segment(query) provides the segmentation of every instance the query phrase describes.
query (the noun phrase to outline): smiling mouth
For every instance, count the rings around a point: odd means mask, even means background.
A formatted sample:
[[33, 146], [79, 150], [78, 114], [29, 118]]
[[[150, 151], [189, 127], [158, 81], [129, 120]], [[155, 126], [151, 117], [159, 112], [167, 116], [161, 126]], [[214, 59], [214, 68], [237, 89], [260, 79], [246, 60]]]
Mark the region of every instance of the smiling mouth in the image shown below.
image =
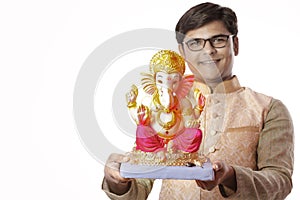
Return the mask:
[[221, 60], [222, 59], [216, 59], [214, 60], [210, 60], [200, 61], [199, 64], [215, 64]]

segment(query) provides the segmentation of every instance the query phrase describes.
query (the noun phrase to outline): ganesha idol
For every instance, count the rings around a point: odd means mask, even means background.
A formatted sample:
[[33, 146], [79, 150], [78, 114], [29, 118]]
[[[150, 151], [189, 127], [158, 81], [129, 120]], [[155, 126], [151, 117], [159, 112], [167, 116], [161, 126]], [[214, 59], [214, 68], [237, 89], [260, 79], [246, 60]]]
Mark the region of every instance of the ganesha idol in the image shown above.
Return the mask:
[[[208, 160], [203, 156], [199, 155], [198, 151], [202, 140], [202, 132], [200, 128], [200, 116], [205, 104], [205, 99], [199, 90], [190, 91], [195, 78], [191, 75], [184, 75], [185, 71], [185, 61], [180, 55], [173, 51], [167, 50], [160, 50], [152, 58], [150, 62], [150, 73], [142, 73], [142, 77], [141, 82], [142, 88], [138, 89], [134, 84], [127, 96], [127, 106], [131, 116], [137, 125], [135, 146], [130, 154], [130, 164], [151, 165], [178, 166], [201, 166]], [[191, 103], [195, 102], [196, 106]]]

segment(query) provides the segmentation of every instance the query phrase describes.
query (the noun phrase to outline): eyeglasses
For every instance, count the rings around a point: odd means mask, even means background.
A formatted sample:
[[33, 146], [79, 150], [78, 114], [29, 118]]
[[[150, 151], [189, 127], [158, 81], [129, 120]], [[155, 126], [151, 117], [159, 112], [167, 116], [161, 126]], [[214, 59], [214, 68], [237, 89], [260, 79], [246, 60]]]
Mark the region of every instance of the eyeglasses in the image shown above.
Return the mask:
[[210, 45], [215, 48], [221, 48], [225, 47], [229, 38], [229, 37], [233, 37], [235, 35], [217, 35], [207, 39], [199, 38], [194, 38], [186, 42], [184, 42], [191, 51], [198, 51], [202, 50], [205, 46], [206, 42], [209, 41]]

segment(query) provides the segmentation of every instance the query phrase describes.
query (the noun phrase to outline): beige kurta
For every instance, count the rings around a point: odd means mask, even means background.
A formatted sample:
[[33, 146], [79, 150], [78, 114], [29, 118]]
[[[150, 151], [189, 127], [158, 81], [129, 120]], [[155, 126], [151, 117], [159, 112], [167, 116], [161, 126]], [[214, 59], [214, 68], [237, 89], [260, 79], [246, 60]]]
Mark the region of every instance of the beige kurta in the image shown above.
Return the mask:
[[[194, 181], [180, 180], [163, 180], [162, 186], [160, 194], [160, 199], [174, 199], [178, 200], [183, 199], [223, 199], [221, 192], [229, 195], [229, 199], [284, 199], [292, 188], [293, 154], [294, 145], [293, 126], [289, 113], [285, 107], [280, 101], [264, 95], [255, 92], [248, 88], [241, 87], [236, 76], [232, 79], [224, 82], [216, 87], [212, 94], [210, 90], [206, 85], [196, 82], [193, 87], [201, 90], [204, 94], [206, 98], [206, 105], [201, 117], [201, 126], [203, 133], [203, 140], [199, 151], [209, 157], [212, 161], [217, 160], [223, 160], [228, 164], [233, 166], [236, 174], [237, 182], [237, 192], [231, 191], [227, 188], [221, 186], [215, 188], [211, 191], [205, 191], [199, 188]], [[105, 181], [103, 183], [103, 189], [111, 199], [145, 199], [151, 190], [153, 182], [151, 180], [135, 180], [129, 192], [121, 196], [117, 196], [110, 193]]]

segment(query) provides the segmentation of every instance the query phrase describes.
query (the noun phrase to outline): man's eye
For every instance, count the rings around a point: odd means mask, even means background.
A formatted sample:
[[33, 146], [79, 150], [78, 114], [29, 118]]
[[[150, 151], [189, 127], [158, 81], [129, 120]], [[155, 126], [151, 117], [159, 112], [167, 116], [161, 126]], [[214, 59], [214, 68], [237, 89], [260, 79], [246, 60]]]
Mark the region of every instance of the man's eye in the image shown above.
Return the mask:
[[190, 46], [200, 46], [201, 44], [201, 40], [191, 40], [193, 41], [189, 41], [188, 44]]
[[162, 80], [158, 80], [157, 82], [161, 84], [163, 83]]
[[222, 37], [215, 37], [217, 38], [212, 38], [212, 42], [215, 43], [222, 43], [226, 41], [226, 38]]

